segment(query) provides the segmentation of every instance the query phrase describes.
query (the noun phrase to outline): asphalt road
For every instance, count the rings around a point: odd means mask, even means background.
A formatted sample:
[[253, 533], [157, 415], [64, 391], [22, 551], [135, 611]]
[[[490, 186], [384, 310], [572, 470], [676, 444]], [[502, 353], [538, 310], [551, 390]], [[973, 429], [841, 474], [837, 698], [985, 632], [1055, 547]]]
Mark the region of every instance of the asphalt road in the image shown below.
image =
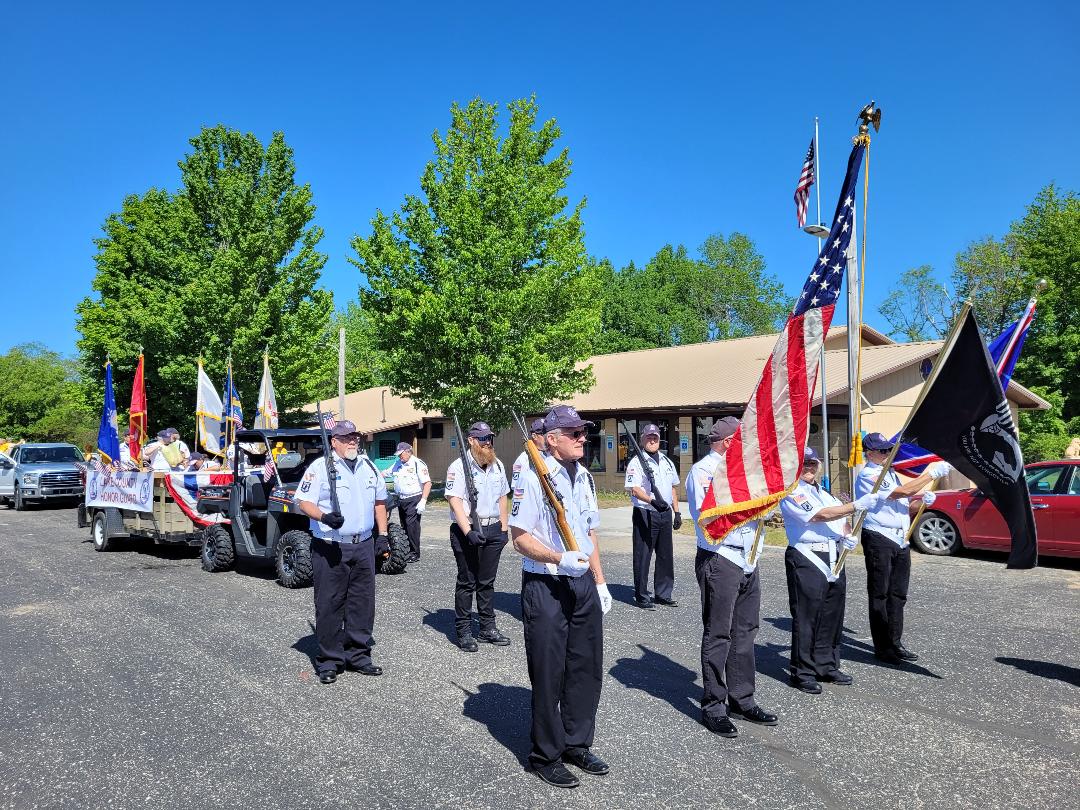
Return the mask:
[[[676, 556], [680, 607], [647, 614], [628, 604], [630, 588], [613, 584], [617, 603], [605, 621], [605, 678], [595, 750], [611, 763], [612, 773], [567, 792], [547, 787], [523, 768], [529, 745], [529, 692], [521, 635], [517, 555], [508, 547], [497, 585], [500, 624], [513, 646], [467, 654], [450, 645], [453, 565], [443, 512], [428, 512], [422, 561], [400, 577], [379, 577], [375, 658], [387, 671], [380, 679], [347, 673], [332, 687], [321, 687], [311, 672], [313, 604], [310, 590], [285, 591], [260, 568], [213, 575], [202, 572], [195, 552], [147, 546], [96, 554], [71, 510], [0, 511], [0, 807], [148, 808], [374, 806], [385, 808], [634, 807], [900, 808], [931, 807], [1076, 808], [1080, 741], [1080, 572], [1070, 563], [1008, 573], [1001, 558], [915, 559], [905, 642], [923, 658], [904, 670], [878, 665], [868, 653], [865, 584], [861, 558], [852, 565], [844, 655], [856, 685], [809, 697], [786, 686], [789, 622], [780, 549], [764, 550], [762, 628], [758, 638], [758, 702], [782, 718], [776, 729], [741, 724], [737, 740], [715, 738], [698, 723], [700, 621], [690, 548]], [[631, 560], [620, 540], [612, 543], [603, 561], [611, 583], [628, 583]]]

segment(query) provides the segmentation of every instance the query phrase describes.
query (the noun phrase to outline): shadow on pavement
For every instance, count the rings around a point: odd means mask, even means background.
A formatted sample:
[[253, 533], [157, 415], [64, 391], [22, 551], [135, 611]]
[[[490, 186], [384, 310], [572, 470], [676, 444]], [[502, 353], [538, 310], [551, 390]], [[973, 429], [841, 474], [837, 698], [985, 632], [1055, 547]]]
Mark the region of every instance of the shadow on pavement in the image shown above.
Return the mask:
[[531, 691], [521, 686], [509, 686], [490, 682], [477, 685], [477, 691], [473, 692], [455, 683], [466, 695], [462, 710], [462, 715], [487, 727], [491, 737], [502, 745], [515, 756], [522, 767], [527, 767], [530, 747], [530, 725], [522, 719], [531, 717]]
[[308, 623], [311, 633], [297, 640], [292, 646], [292, 648], [308, 656], [313, 668], [316, 668], [316, 657], [318, 653], [319, 647], [317, 638], [315, 634], [315, 626], [309, 619]]
[[431, 628], [436, 631], [445, 635], [447, 639], [456, 646], [457, 642], [456, 623], [455, 625], [456, 618], [454, 610], [443, 608], [435, 611], [426, 611], [425, 615], [422, 620], [422, 624]]
[[607, 584], [610, 593], [614, 601], [632, 605], [634, 605], [634, 588], [630, 585], [609, 582]]
[[891, 664], [880, 660], [875, 657], [872, 647], [864, 643], [850, 640], [844, 636], [841, 641], [841, 660], [861, 663], [888, 669], [899, 670], [935, 679], [942, 680], [941, 676], [915, 663], [908, 662], [898, 665]]
[[678, 711], [696, 721], [700, 720], [700, 709], [697, 701], [701, 688], [697, 684], [698, 676], [696, 672], [664, 655], [639, 644], [642, 654], [641, 658], [619, 658], [609, 671], [609, 675], [629, 689], [637, 689], [666, 702]]
[[1080, 668], [1072, 667], [1058, 663], [1002, 656], [998, 656], [994, 660], [999, 663], [1014, 667], [1030, 674], [1048, 679], [1057, 680], [1080, 688]]
[[501, 612], [510, 615], [520, 623], [522, 620], [521, 601], [521, 597], [520, 593], [514, 592], [506, 592], [496, 591], [494, 594], [494, 608], [497, 613]]

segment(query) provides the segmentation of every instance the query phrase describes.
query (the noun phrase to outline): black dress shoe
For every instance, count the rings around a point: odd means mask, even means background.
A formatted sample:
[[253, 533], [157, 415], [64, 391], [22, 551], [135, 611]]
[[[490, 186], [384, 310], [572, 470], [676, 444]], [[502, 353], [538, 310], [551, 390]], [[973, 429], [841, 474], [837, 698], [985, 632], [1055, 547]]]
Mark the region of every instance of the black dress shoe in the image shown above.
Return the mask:
[[482, 630], [477, 634], [476, 639], [496, 646], [507, 646], [511, 643], [509, 638], [504, 635], [496, 628], [486, 630]]
[[325, 670], [318, 673], [320, 683], [324, 685], [329, 685], [335, 683], [337, 679], [337, 672], [335, 668], [334, 670]]
[[655, 605], [661, 605], [671, 607], [677, 607], [678, 604], [677, 600], [657, 597], [653, 600]]
[[701, 722], [712, 732], [720, 736], [727, 738], [734, 738], [738, 736], [738, 730], [727, 716], [722, 717], [704, 716]]
[[805, 680], [793, 677], [789, 679], [790, 685], [802, 692], [813, 695], [817, 695], [822, 693], [822, 688], [818, 682], [813, 680]]
[[895, 652], [896, 656], [904, 661], [913, 662], [919, 659], [918, 655], [908, 650], [902, 645], [897, 645]]
[[381, 676], [383, 673], [383, 667], [369, 663], [356, 668], [356, 671], [366, 676]]
[[578, 786], [580, 783], [579, 779], [575, 776], [560, 762], [555, 762], [547, 765], [534, 767], [535, 772], [541, 780], [556, 787], [565, 788], [572, 788]]
[[477, 643], [471, 634], [458, 637], [457, 644], [461, 650], [468, 652], [477, 652], [479, 648]]
[[567, 749], [562, 758], [564, 762], [572, 764], [591, 775], [605, 775], [610, 771], [609, 766], [600, 758], [587, 749]]
[[826, 682], [842, 686], [847, 686], [853, 684], [853, 677], [839, 670], [835, 670], [820, 678], [821, 680]]
[[650, 611], [655, 610], [655, 603], [650, 599], [643, 599], [635, 598], [634, 603], [636, 606], [644, 610], [648, 610]]
[[900, 657], [891, 651], [881, 652], [875, 651], [874, 656], [879, 660], [889, 664], [898, 666], [903, 664], [904, 662]]
[[737, 717], [760, 725], [769, 726], [775, 726], [779, 723], [777, 715], [769, 713], [755, 705], [754, 707], [746, 711], [742, 711], [734, 707], [729, 706], [729, 713]]

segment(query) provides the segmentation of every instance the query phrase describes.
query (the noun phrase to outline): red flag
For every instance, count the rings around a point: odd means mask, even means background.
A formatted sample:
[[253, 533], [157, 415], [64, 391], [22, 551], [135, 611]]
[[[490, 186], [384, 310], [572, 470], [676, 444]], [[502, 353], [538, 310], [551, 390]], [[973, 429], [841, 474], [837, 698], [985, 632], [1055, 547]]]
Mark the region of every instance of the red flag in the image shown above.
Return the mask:
[[797, 484], [809, 430], [810, 412], [817, 377], [821, 345], [829, 327], [843, 279], [854, 223], [854, 194], [865, 147], [857, 143], [849, 158], [847, 173], [836, 208], [832, 228], [746, 408], [732, 443], [718, 464], [702, 502], [698, 522], [716, 543], [733, 529], [768, 512]]
[[128, 445], [132, 461], [137, 462], [141, 461], [141, 448], [146, 443], [147, 435], [147, 411], [144, 378], [144, 355], [140, 353], [134, 380], [129, 415], [129, 432], [131, 436], [128, 441]]

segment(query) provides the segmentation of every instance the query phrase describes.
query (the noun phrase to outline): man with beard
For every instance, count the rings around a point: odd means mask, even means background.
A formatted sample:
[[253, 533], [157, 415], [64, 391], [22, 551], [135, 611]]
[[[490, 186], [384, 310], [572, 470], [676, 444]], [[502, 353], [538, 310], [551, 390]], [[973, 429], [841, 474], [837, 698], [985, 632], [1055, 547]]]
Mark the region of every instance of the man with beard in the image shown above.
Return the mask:
[[[645, 461], [650, 467], [647, 476], [636, 453], [627, 465], [624, 486], [631, 498], [633, 509], [632, 523], [633, 565], [635, 604], [645, 610], [655, 610], [655, 604], [674, 607], [678, 604], [673, 598], [674, 576], [673, 541], [672, 530], [681, 528], [682, 522], [678, 500], [678, 472], [673, 463], [660, 449], [660, 429], [655, 423], [648, 423], [641, 430], [640, 441]], [[650, 593], [648, 585], [649, 573], [654, 553], [656, 557], [654, 578], [655, 600]], [[650, 476], [658, 490], [653, 492]]]
[[[294, 497], [303, 513], [310, 518], [312, 567], [316, 612], [316, 634], [320, 647], [315, 662], [320, 682], [326, 685], [334, 683], [339, 672], [348, 667], [368, 676], [382, 675], [382, 668], [373, 664], [371, 657], [371, 641], [375, 608], [375, 546], [387, 534], [386, 488], [374, 465], [359, 453], [359, 435], [353, 422], [343, 419], [331, 431], [332, 458], [329, 465], [321, 458], [309, 466]], [[328, 465], [332, 467], [340, 512], [332, 502]]]
[[569, 762], [589, 775], [607, 775], [609, 766], [591, 751], [603, 675], [603, 617], [613, 605], [601, 567], [597, 537], [599, 515], [594, 480], [581, 463], [589, 422], [581, 418], [573, 407], [558, 404], [546, 416], [544, 426], [548, 455], [545, 460], [550, 481], [561, 498], [566, 520], [579, 550], [567, 551], [535, 470], [523, 470], [515, 493], [511, 521], [515, 548], [523, 555], [521, 600], [527, 661], [532, 693], [532, 712], [530, 765], [542, 780], [556, 787], [573, 788], [580, 782], [562, 763]]
[[[467, 431], [469, 471], [465, 471], [460, 458], [451, 463], [447, 471], [445, 493], [451, 509], [450, 539], [458, 570], [455, 589], [455, 621], [458, 647], [467, 652], [477, 652], [477, 639], [496, 646], [507, 646], [511, 641], [497, 629], [494, 612], [494, 583], [502, 550], [508, 541], [508, 505], [506, 497], [510, 490], [503, 465], [497, 458], [493, 447], [494, 433], [487, 423], [475, 422]], [[466, 475], [471, 476], [477, 492], [477, 529], [473, 528]], [[472, 609], [474, 594], [479, 623], [479, 632], [473, 636]]]
[[[867, 462], [855, 480], [854, 491], [857, 499], [871, 492], [879, 476], [883, 479], [878, 491], [885, 496], [867, 513], [862, 526], [861, 537], [866, 565], [870, 625], [876, 658], [894, 665], [917, 661], [918, 656], [902, 644], [904, 613], [910, 578], [910, 549], [907, 539], [911, 511], [916, 507], [909, 499], [932, 480], [943, 477], [952, 469], [945, 461], [931, 463], [921, 475], [903, 485], [892, 468], [883, 471], [882, 466], [887, 460], [894, 443], [879, 432], [868, 434], [863, 441]], [[922, 494], [922, 501], [930, 506], [936, 497], [932, 491]]]

